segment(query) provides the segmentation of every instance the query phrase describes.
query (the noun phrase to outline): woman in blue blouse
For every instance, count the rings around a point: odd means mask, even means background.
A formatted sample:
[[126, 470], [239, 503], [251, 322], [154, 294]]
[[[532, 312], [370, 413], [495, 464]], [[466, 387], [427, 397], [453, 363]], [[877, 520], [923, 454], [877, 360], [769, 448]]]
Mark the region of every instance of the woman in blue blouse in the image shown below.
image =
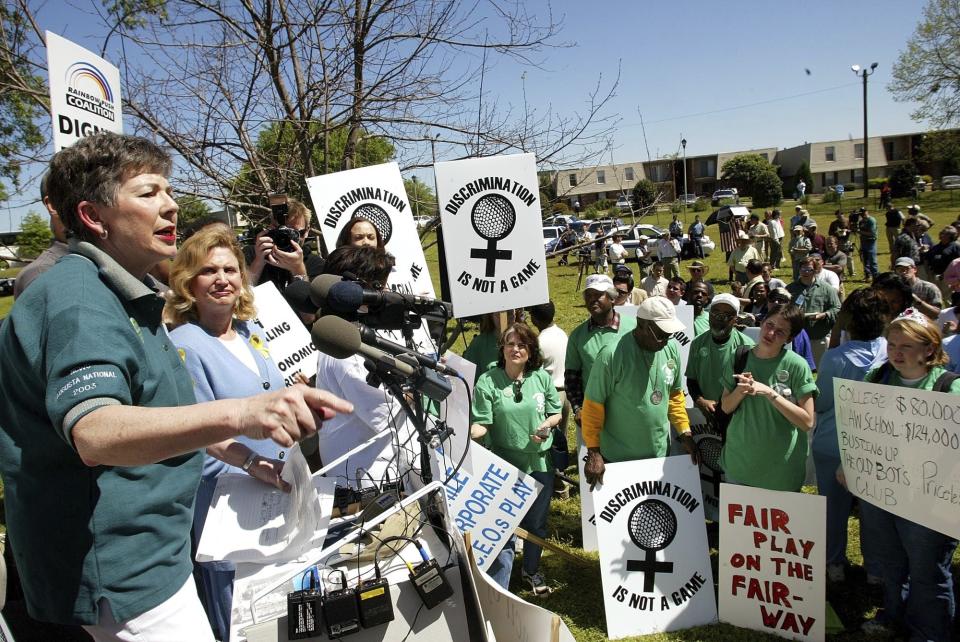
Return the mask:
[[[170, 277], [171, 296], [165, 308], [165, 315], [176, 327], [170, 334], [193, 380], [197, 401], [246, 397], [263, 392], [284, 389], [284, 378], [270, 357], [262, 330], [250, 321], [255, 315], [253, 299], [241, 250], [231, 230], [224, 225], [211, 225], [199, 231], [183, 244], [172, 266]], [[245, 473], [281, 489], [284, 485], [280, 478], [284, 449], [273, 441], [239, 437], [208, 446], [196, 502], [194, 521], [194, 539], [199, 540], [218, 476], [226, 472]], [[201, 580], [201, 591], [211, 625], [220, 640], [228, 641], [234, 569], [232, 562], [197, 563]]]

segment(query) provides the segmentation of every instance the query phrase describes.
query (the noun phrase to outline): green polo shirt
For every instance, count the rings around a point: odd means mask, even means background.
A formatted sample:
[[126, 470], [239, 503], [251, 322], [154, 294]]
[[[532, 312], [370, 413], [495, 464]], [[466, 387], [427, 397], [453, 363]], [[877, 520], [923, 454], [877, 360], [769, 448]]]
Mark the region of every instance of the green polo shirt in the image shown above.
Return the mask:
[[724, 379], [733, 372], [736, 349], [743, 345], [754, 346], [754, 341], [734, 327], [730, 336], [724, 344], [715, 343], [710, 332], [708, 331], [696, 337], [691, 344], [685, 376], [698, 382], [704, 399], [720, 402], [724, 387]]
[[74, 449], [71, 432], [78, 419], [105, 405], [173, 407], [195, 403], [191, 379], [160, 321], [163, 299], [91, 244], [72, 242], [70, 253], [37, 280], [22, 294], [0, 331], [0, 471], [4, 480], [6, 519], [30, 615], [36, 619], [62, 623], [97, 624], [99, 598], [107, 599], [117, 621], [125, 621], [159, 605], [173, 595], [191, 575], [190, 536], [194, 501], [203, 455], [198, 451], [150, 465], [129, 467], [85, 466]]
[[531, 437], [548, 416], [560, 413], [562, 408], [557, 391], [549, 374], [541, 368], [532, 372], [524, 378], [520, 388], [520, 399], [516, 398], [513, 380], [509, 378], [503, 368], [495, 367], [481, 375], [476, 384], [472, 406], [473, 421], [490, 428], [485, 441], [492, 451], [523, 472], [547, 472], [553, 469], [550, 451], [553, 441], [552, 434], [544, 443], [532, 442]]
[[[600, 436], [600, 451], [607, 460], [615, 462], [662, 457], [668, 454], [670, 425], [667, 411], [670, 395], [682, 390], [678, 342], [672, 337], [663, 349], [656, 352], [641, 350], [632, 334], [623, 336], [616, 344], [603, 349], [597, 357], [585, 393], [585, 398], [604, 406], [604, 421]], [[659, 403], [655, 404], [650, 400], [655, 391], [659, 393]]]
[[820, 340], [827, 336], [831, 331], [835, 323], [837, 315], [840, 309], [840, 303], [837, 291], [825, 282], [816, 280], [808, 286], [798, 280], [788, 284], [787, 289], [793, 297], [793, 303], [802, 308], [804, 314], [825, 312], [825, 318], [818, 321], [805, 320], [805, 328], [811, 340]]
[[619, 327], [615, 329], [607, 326], [601, 327], [592, 326], [589, 319], [576, 327], [569, 336], [565, 361], [565, 370], [581, 370], [585, 390], [595, 360], [603, 347], [615, 344], [623, 335], [631, 333], [636, 326], [636, 316], [619, 314]]
[[[727, 432], [727, 438], [721, 454], [721, 465], [728, 475], [741, 484], [772, 490], [799, 491], [805, 478], [808, 441], [807, 434], [793, 426], [773, 405], [767, 397], [747, 396], [741, 402], [731, 419]], [[753, 352], [749, 354], [744, 372], [752, 373], [754, 380], [780, 390], [783, 396], [794, 402], [810, 394], [817, 394], [816, 384], [806, 360], [791, 350], [783, 349], [777, 356], [767, 359], [757, 358]], [[736, 386], [732, 368], [723, 376], [725, 388], [732, 390]], [[790, 394], [784, 394], [784, 388], [789, 388]]]

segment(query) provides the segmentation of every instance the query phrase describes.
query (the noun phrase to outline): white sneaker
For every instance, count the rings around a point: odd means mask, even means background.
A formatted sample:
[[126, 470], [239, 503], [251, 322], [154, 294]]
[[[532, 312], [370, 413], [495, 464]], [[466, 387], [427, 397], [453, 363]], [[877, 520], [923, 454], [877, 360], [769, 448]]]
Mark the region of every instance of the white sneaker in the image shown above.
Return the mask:
[[841, 583], [845, 581], [845, 569], [843, 564], [827, 564], [827, 578], [829, 582], [837, 583]]
[[522, 571], [522, 580], [530, 585], [531, 589], [535, 596], [543, 596], [547, 595], [552, 591], [546, 583], [543, 575], [539, 572], [532, 575], [527, 574], [525, 571]]

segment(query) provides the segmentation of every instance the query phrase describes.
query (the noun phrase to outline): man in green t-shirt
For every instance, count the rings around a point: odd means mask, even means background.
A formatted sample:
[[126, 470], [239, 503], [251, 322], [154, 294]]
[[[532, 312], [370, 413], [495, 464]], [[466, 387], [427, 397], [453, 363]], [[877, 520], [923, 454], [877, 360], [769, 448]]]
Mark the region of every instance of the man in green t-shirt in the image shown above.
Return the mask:
[[676, 427], [688, 452], [693, 456], [696, 451], [685, 409], [685, 398], [680, 379], [679, 346], [671, 336], [685, 327], [676, 318], [675, 306], [666, 297], [650, 297], [639, 306], [635, 330], [629, 335], [624, 335], [616, 344], [607, 346], [599, 353], [587, 384], [582, 415], [583, 438], [588, 451], [584, 474], [592, 489], [598, 483], [602, 484], [606, 461], [617, 462], [662, 457], [668, 455], [671, 423]]
[[569, 336], [566, 353], [564, 375], [564, 385], [575, 419], [579, 423], [585, 388], [595, 359], [602, 348], [606, 345], [615, 343], [620, 337], [636, 328], [636, 319], [632, 317], [623, 318], [614, 309], [614, 302], [618, 294], [610, 277], [603, 274], [596, 274], [587, 277], [583, 296], [590, 318], [576, 327]]
[[723, 377], [733, 371], [736, 351], [741, 346], [754, 346], [754, 341], [735, 328], [740, 307], [740, 301], [731, 294], [722, 293], [715, 296], [709, 308], [709, 331], [699, 335], [692, 342], [686, 369], [687, 387], [696, 407], [700, 409], [709, 423], [716, 426], [716, 414], [720, 409], [720, 401], [723, 390]]

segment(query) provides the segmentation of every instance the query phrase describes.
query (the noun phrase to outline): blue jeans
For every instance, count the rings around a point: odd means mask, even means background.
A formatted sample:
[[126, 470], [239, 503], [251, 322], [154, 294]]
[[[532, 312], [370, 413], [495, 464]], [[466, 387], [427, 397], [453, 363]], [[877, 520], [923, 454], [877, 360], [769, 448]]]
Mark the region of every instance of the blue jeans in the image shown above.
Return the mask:
[[864, 267], [865, 278], [874, 277], [879, 274], [879, 268], [877, 260], [877, 252], [876, 239], [870, 240], [865, 240], [861, 236], [861, 255]]
[[[533, 472], [528, 474], [544, 486], [520, 523], [520, 527], [541, 538], [545, 538], [547, 533], [546, 525], [550, 502], [553, 493], [554, 479], [555, 474], [552, 470], [548, 472]], [[515, 544], [516, 536], [513, 535], [491, 564], [487, 571], [497, 584], [505, 589], [509, 588], [510, 579], [515, 553]], [[542, 548], [538, 545], [525, 540], [523, 546], [523, 571], [532, 576], [538, 571]]]
[[[848, 537], [848, 519], [853, 506], [854, 496], [836, 480], [836, 472], [841, 464], [841, 459], [822, 454], [813, 448], [812, 453], [814, 462], [819, 495], [826, 497], [827, 504], [826, 525], [826, 564], [845, 564], [847, 560], [846, 553]], [[883, 575], [875, 549], [875, 541], [864, 535], [865, 529], [861, 522], [860, 537], [860, 545], [867, 573], [879, 577]]]
[[862, 527], [865, 538], [869, 537], [874, 543], [883, 574], [884, 607], [888, 621], [906, 626], [910, 633], [910, 640], [950, 641], [955, 610], [951, 571], [951, 559], [958, 542], [948, 536], [892, 514], [864, 501], [861, 505]]

